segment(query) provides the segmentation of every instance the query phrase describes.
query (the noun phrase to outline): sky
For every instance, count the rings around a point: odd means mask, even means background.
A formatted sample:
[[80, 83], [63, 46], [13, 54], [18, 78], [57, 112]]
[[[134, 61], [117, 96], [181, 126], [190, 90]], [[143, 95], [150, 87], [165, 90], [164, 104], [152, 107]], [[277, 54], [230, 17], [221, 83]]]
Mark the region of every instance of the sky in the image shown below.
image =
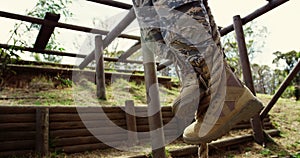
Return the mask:
[[[262, 50], [263, 53], [257, 55], [253, 62], [261, 64], [266, 64], [272, 67], [276, 66], [271, 64], [274, 57], [272, 53], [277, 51], [286, 52], [293, 50], [300, 51], [300, 45], [299, 41], [300, 33], [300, 16], [299, 12], [300, 4], [300, 0], [290, 0], [284, 4], [265, 14], [255, 20], [257, 26], [266, 26], [269, 35], [263, 41], [258, 40], [257, 42], [266, 42]], [[93, 19], [98, 19], [95, 21], [101, 21], [109, 24], [105, 29], [112, 29], [115, 24], [126, 14], [125, 10], [115, 8], [83, 0], [74, 0], [69, 9], [74, 13], [73, 17], [68, 19], [60, 19], [60, 22], [90, 27], [94, 27]], [[267, 1], [263, 0], [209, 0], [209, 4], [211, 8], [217, 24], [220, 26], [225, 27], [233, 23], [233, 16], [238, 15], [242, 17], [246, 16], [267, 3]], [[58, 29], [60, 32], [58, 38], [62, 44], [66, 49], [67, 52], [82, 53], [82, 41], [86, 41], [86, 34], [84, 33], [62, 29]], [[24, 15], [26, 10], [29, 10], [33, 8], [37, 0], [28, 0], [24, 1], [16, 0], [1, 0], [1, 6], [0, 10]], [[0, 43], [7, 43], [10, 34], [9, 32], [17, 21], [0, 17]], [[125, 50], [131, 46], [131, 44], [136, 42], [127, 40], [126, 42], [118, 42], [118, 48]], [[137, 27], [137, 23], [135, 23], [127, 29], [124, 33], [131, 33], [138, 29]], [[130, 4], [132, 0], [119, 0], [119, 1]], [[74, 62], [74, 59], [69, 58], [64, 61], [70, 62]], [[31, 35], [34, 36], [38, 33]], [[32, 42], [34, 43], [35, 38]]]

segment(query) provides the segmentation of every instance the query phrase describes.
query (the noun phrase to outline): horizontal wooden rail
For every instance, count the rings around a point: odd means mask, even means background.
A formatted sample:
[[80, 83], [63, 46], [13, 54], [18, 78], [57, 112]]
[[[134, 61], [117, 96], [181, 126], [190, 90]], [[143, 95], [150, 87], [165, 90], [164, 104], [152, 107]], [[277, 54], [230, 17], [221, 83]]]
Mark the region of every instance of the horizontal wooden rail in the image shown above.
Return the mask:
[[[87, 55], [71, 53], [67, 52], [64, 52], [49, 50], [40, 49], [36, 48], [24, 47], [11, 45], [5, 44], [0, 44], [0, 48], [9, 49], [18, 50], [22, 51], [35, 52], [43, 54], [56, 55], [61, 56], [72, 57], [81, 58], [85, 58]], [[109, 62], [113, 62], [130, 63], [143, 64], [143, 62], [142, 61], [132, 60], [122, 60], [118, 58], [106, 57], [104, 57], [104, 60]], [[159, 64], [158, 62], [155, 64]]]
[[[43, 19], [26, 16], [17, 14], [0, 11], [0, 17], [3, 17], [12, 19], [19, 20], [32, 23], [44, 25], [53, 25], [56, 27], [66, 29], [83, 32], [97, 34], [106, 35], [110, 32], [108, 31], [92, 28], [86, 27], [69, 24], [62, 23], [58, 22], [58, 23], [51, 21], [46, 21]], [[130, 39], [135, 40], [140, 40], [140, 37], [138, 36], [122, 34], [121, 33], [118, 37]]]
[[[277, 7], [289, 1], [290, 0], [271, 0], [264, 6], [260, 8], [243, 18], [242, 19], [242, 24], [244, 25], [249, 22], [264, 14]], [[220, 32], [221, 36], [223, 36], [229, 33], [234, 30], [234, 28], [233, 24], [223, 28]]]
[[132, 8], [132, 5], [125, 3], [120, 2], [112, 0], [86, 0], [89, 1], [94, 2], [110, 6], [122, 9], [126, 9], [128, 10]]

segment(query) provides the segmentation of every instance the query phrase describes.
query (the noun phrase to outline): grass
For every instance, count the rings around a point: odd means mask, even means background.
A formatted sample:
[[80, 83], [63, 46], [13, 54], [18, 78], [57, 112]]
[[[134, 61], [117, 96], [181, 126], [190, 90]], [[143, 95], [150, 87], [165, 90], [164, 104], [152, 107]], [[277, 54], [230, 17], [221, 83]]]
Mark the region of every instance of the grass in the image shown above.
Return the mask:
[[[107, 87], [107, 100], [100, 100], [95, 97], [96, 88], [95, 84], [84, 80], [76, 85], [72, 84], [73, 87], [62, 88], [63, 86], [54, 89], [51, 81], [44, 79], [41, 85], [34, 84], [28, 89], [21, 89], [7, 88], [3, 91], [0, 92], [0, 97], [5, 98], [10, 97], [16, 99], [4, 99], [0, 100], [0, 105], [34, 105], [41, 106], [45, 105], [49, 106], [54, 105], [94, 105], [113, 106], [124, 105], [125, 100], [131, 99], [134, 100], [136, 106], [145, 106], [146, 102], [146, 98], [145, 85], [140, 85], [133, 82], [127, 82], [123, 80], [117, 80]], [[263, 147], [253, 142], [242, 144], [235, 148], [231, 148], [230, 150], [222, 149], [210, 154], [212, 158], [227, 157], [241, 158], [245, 157], [249, 158], [270, 157], [285, 157], [300, 158], [300, 101], [297, 102], [292, 99], [284, 99], [280, 98], [274, 107], [270, 112], [270, 117], [274, 126], [281, 131], [281, 137], [277, 137], [273, 138], [274, 142], [270, 142]], [[51, 157], [65, 157], [69, 158], [86, 157], [122, 157], [139, 154], [137, 153], [124, 152], [113, 149], [108, 149], [110, 150], [95, 151], [69, 155], [53, 153]], [[163, 106], [170, 104], [179, 93], [179, 89], [167, 89], [163, 87], [160, 87], [160, 98]], [[167, 151], [188, 146], [182, 142], [178, 141], [165, 147]], [[258, 97], [266, 106], [273, 96], [261, 94], [258, 94]], [[252, 133], [251, 130], [245, 130], [243, 131], [231, 131], [230, 136]], [[143, 155], [148, 153], [142, 152]]]
[[[0, 105], [8, 105], [12, 106], [17, 105], [35, 105], [39, 106], [66, 105], [90, 105], [100, 106], [98, 105], [107, 106], [120, 106], [124, 105], [126, 100], [134, 100], [135, 105], [141, 106], [145, 106], [147, 102], [146, 92], [144, 84], [138, 84], [134, 82], [128, 82], [122, 79], [118, 79], [106, 87], [107, 100], [97, 99], [96, 94], [96, 86], [95, 84], [84, 79], [77, 84], [72, 84], [68, 84], [68, 86], [63, 86], [59, 85], [58, 88], [54, 88], [54, 85], [51, 80], [48, 80], [44, 77], [39, 80], [35, 79], [31, 84], [30, 82], [28, 89], [7, 88], [0, 92], [0, 98], [1, 96]], [[162, 106], [170, 105], [179, 92], [179, 90], [174, 88], [170, 89], [160, 86], [160, 97]], [[11, 99], [4, 99], [9, 98]], [[71, 87], [69, 85], [73, 86]]]

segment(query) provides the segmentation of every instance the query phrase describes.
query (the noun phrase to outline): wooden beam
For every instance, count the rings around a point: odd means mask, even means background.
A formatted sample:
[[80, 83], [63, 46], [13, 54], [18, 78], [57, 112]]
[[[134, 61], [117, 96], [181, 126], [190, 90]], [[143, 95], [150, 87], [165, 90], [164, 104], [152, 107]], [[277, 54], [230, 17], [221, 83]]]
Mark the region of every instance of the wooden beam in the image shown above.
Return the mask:
[[[233, 17], [235, 33], [236, 33], [236, 37], [238, 45], [239, 52], [241, 65], [242, 65], [243, 76], [246, 86], [250, 89], [254, 96], [255, 95], [256, 95], [255, 89], [254, 87], [252, 75], [249, 58], [244, 35], [243, 26], [242, 21], [239, 15]], [[257, 143], [261, 144], [265, 143], [262, 124], [261, 120], [259, 119], [259, 115], [257, 112], [257, 116], [256, 114], [251, 121], [254, 133], [254, 137]]]
[[48, 42], [51, 36], [54, 31], [56, 25], [60, 18], [60, 16], [59, 14], [55, 14], [48, 12], [47, 12], [45, 16], [44, 21], [50, 21], [56, 23], [55, 25], [42, 25], [39, 32], [34, 45], [34, 48], [41, 49], [45, 49]]
[[[77, 31], [89, 33], [96, 34], [106, 35], [110, 32], [108, 31], [92, 28], [86, 27], [74, 25], [62, 23], [58, 22], [58, 23], [50, 21], [46, 21], [43, 19], [36, 18], [17, 14], [0, 11], [0, 17], [3, 17], [12, 19], [19, 20], [36, 24], [47, 25], [56, 25], [56, 27], [61, 28]], [[135, 40], [140, 40], [140, 37], [138, 36], [123, 34], [121, 34], [117, 37], [124, 38]]]
[[173, 61], [169, 60], [170, 61], [167, 61], [158, 65], [157, 70], [158, 71], [159, 71], [173, 64]]
[[94, 53], [96, 64], [96, 80], [97, 90], [96, 94], [99, 99], [107, 100], [106, 99], [106, 95], [105, 80], [104, 65], [103, 50], [103, 42], [102, 37], [101, 35], [97, 35], [95, 38], [95, 49]]
[[39, 156], [44, 157], [48, 155], [49, 153], [49, 109], [47, 108], [43, 107], [41, 108], [37, 108], [36, 111], [36, 143], [35, 148], [36, 152]]
[[128, 144], [129, 146], [133, 146], [137, 144], [138, 144], [137, 126], [136, 116], [135, 112], [134, 101], [132, 100], [126, 100], [125, 103], [126, 122], [128, 134]]
[[298, 73], [300, 72], [300, 59], [297, 64], [294, 68], [289, 74], [285, 80], [280, 86], [278, 90], [268, 104], [263, 110], [260, 115], [260, 119], [262, 120], [263, 119], [267, 116], [269, 112], [273, 107], [280, 97], [287, 87]]
[[[227, 147], [239, 145], [253, 140], [253, 138], [251, 134], [247, 134], [247, 135], [233, 137], [231, 138], [225, 138], [220, 140], [214, 141], [216, 142], [209, 143], [209, 151], [213, 150], [220, 149]], [[188, 157], [192, 155], [197, 155], [198, 151], [198, 146], [190, 146], [192, 147], [187, 147], [179, 149], [174, 149], [169, 151], [172, 157]], [[265, 132], [272, 136], [279, 136], [280, 133], [281, 132], [276, 129], [272, 129]]]
[[[11, 45], [5, 44], [0, 44], [0, 48], [9, 49], [18, 50], [22, 51], [35, 52], [43, 54], [56, 55], [61, 56], [74, 57], [81, 58], [85, 58], [87, 55], [72, 53], [56, 51], [48, 50], [39, 49], [35, 48], [25, 47]], [[143, 62], [142, 61], [132, 60], [121, 60], [117, 58], [108, 57], [104, 57], [104, 60], [110, 62], [115, 62], [130, 63], [143, 64]], [[160, 63], [155, 63], [158, 64]]]
[[43, 54], [56, 55], [61, 56], [76, 57], [81, 58], [85, 58], [86, 56], [87, 55], [79, 54], [64, 52], [56, 51], [40, 49], [36, 48], [25, 47], [21, 46], [17, 46], [5, 44], [0, 44], [0, 48], [8, 49], [11, 50], [11, 49], [14, 50], [26, 51], [31, 52], [37, 52]]
[[[103, 49], [104, 49], [114, 40], [118, 37], [131, 22], [136, 18], [135, 16], [134, 9], [131, 9], [128, 13], [117, 26], [110, 31], [107, 35], [103, 42]], [[80, 69], [82, 69], [86, 67], [93, 59], [94, 61], [94, 57], [93, 50], [82, 62], [79, 66]]]
[[136, 43], [125, 52], [118, 58], [121, 60], [125, 60], [133, 54], [138, 50], [141, 48], [141, 44], [142, 43], [138, 42]]
[[89, 1], [94, 2], [110, 6], [115, 7], [122, 9], [126, 9], [128, 10], [132, 8], [132, 5], [125, 3], [120, 2], [112, 0], [86, 0]]
[[246, 45], [245, 38], [244, 34], [242, 21], [239, 15], [233, 17], [235, 33], [236, 33], [236, 39], [238, 44], [238, 48], [240, 57], [240, 60], [242, 67], [244, 81], [246, 85], [251, 91], [255, 96], [256, 94], [253, 82], [252, 75], [248, 53]]
[[142, 41], [142, 51], [144, 64], [145, 78], [146, 91], [147, 95], [148, 109], [148, 115], [150, 134], [151, 139], [152, 153], [153, 157], [165, 158], [166, 157], [165, 150], [165, 138], [163, 128], [163, 124], [161, 110], [160, 99], [159, 94], [158, 81], [156, 72], [155, 59], [154, 53], [150, 50], [149, 51], [148, 46], [143, 46], [144, 43]]
[[[290, 0], [270, 0], [269, 3], [262, 7], [256, 10], [250, 14], [243, 18], [242, 19], [242, 24], [244, 25], [249, 22], [268, 12], [273, 9], [289, 1]], [[234, 30], [234, 28], [233, 24], [223, 28], [220, 32], [221, 36], [223, 36], [229, 33]]]

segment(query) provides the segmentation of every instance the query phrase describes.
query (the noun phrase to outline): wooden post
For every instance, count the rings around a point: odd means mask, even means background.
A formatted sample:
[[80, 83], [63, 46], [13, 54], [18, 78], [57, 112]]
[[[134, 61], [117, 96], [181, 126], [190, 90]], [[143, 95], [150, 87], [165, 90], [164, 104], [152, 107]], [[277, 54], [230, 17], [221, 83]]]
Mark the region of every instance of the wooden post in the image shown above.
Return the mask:
[[148, 43], [146, 46], [145, 42], [146, 41], [142, 42], [142, 49], [144, 66], [145, 78], [146, 88], [148, 107], [148, 116], [150, 133], [153, 157], [158, 158], [164, 158], [166, 157], [164, 144], [165, 146], [165, 139], [163, 131], [163, 126], [161, 110], [159, 94], [158, 81], [156, 73], [156, 69], [154, 53], [147, 47], [149, 47]]
[[[115, 28], [108, 33], [106, 37], [103, 41], [103, 49], [104, 49], [114, 40], [121, 34], [124, 30], [135, 18], [135, 14], [134, 9], [131, 9], [129, 12]], [[87, 55], [87, 56], [82, 62], [79, 66], [80, 69], [82, 69], [86, 67], [94, 58], [93, 56], [93, 52]]]
[[96, 79], [97, 89], [97, 93], [96, 93], [98, 98], [106, 100], [106, 96], [105, 81], [104, 65], [103, 50], [103, 42], [102, 37], [101, 35], [97, 35], [95, 38], [95, 52], [96, 68]]
[[126, 121], [128, 133], [128, 142], [130, 146], [136, 145], [138, 142], [137, 127], [135, 113], [134, 101], [132, 100], [126, 100], [125, 103], [126, 120]]
[[[252, 75], [251, 71], [250, 64], [247, 51], [243, 29], [243, 26], [242, 21], [239, 15], [233, 17], [234, 24], [234, 28], [236, 33], [236, 36], [239, 50], [241, 65], [242, 63], [243, 77], [247, 87], [251, 90], [254, 95], [256, 95], [255, 89], [253, 83]], [[260, 119], [259, 114], [256, 114], [251, 120], [252, 127], [254, 132], [254, 138], [258, 144], [264, 144], [264, 135], [262, 122]]]
[[37, 108], [36, 111], [36, 141], [35, 148], [36, 152], [38, 155], [43, 157], [48, 155], [49, 151], [49, 108], [41, 107], [43, 108]]

